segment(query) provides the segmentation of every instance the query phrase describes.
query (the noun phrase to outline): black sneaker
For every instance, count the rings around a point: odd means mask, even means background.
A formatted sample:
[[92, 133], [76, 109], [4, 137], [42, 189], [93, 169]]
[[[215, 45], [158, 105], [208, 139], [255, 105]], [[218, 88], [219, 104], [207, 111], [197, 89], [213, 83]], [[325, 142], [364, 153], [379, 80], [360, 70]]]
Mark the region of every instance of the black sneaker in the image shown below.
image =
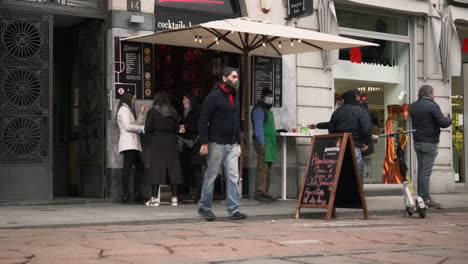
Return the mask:
[[426, 198], [425, 200], [424, 198], [424, 202], [427, 207], [432, 208], [440, 209], [442, 208], [441, 204], [434, 201], [430, 198]]
[[198, 209], [198, 214], [205, 218], [208, 221], [213, 221], [217, 218], [216, 217], [212, 211], [210, 210], [206, 210]]
[[275, 201], [278, 200], [278, 199], [271, 196], [267, 194], [264, 194], [263, 196], [271, 200], [271, 201]]
[[236, 212], [232, 215], [228, 217], [228, 219], [233, 220], [239, 220], [244, 219], [248, 216], [247, 215], [242, 213], [238, 211], [239, 212]]
[[260, 202], [264, 203], [268, 203], [272, 202], [272, 200], [266, 197], [266, 196], [262, 194], [258, 194], [254, 196], [254, 199]]

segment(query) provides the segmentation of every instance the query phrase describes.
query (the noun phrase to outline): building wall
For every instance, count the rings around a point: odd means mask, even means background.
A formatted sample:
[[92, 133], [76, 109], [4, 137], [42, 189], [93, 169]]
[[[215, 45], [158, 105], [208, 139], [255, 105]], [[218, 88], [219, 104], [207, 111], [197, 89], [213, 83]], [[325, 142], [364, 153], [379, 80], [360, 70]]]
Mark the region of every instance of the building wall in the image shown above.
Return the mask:
[[[424, 27], [425, 17], [417, 17], [417, 53], [417, 63], [416, 67], [417, 77], [417, 85], [413, 89], [413, 101], [417, 99], [417, 94], [420, 87], [425, 84], [431, 85], [434, 89], [435, 96], [435, 100], [439, 105], [444, 115], [451, 114], [451, 94], [452, 94], [450, 82], [443, 80], [441, 63], [439, 66], [439, 73], [425, 77], [424, 74], [424, 64], [426, 60], [424, 56], [424, 47], [425, 43], [424, 33], [425, 35]], [[438, 146], [438, 155], [436, 159], [431, 177], [430, 188], [431, 193], [446, 193], [455, 191], [455, 181], [452, 160], [452, 127], [441, 129], [440, 142]], [[415, 180], [417, 175], [416, 156], [413, 155], [412, 169]], [[437, 3], [434, 1], [440, 14], [444, 7], [442, 2]]]

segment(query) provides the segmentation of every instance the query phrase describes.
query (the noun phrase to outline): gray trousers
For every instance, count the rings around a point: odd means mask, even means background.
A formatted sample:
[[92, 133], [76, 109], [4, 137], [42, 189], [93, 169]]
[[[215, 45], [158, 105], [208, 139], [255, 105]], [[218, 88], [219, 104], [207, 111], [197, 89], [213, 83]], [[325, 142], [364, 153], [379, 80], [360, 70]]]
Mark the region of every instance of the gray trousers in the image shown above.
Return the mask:
[[437, 149], [438, 143], [430, 143], [414, 142], [414, 148], [417, 155], [418, 170], [417, 175], [417, 183], [418, 195], [425, 199], [430, 198], [429, 190], [430, 178], [435, 159], [438, 153]]

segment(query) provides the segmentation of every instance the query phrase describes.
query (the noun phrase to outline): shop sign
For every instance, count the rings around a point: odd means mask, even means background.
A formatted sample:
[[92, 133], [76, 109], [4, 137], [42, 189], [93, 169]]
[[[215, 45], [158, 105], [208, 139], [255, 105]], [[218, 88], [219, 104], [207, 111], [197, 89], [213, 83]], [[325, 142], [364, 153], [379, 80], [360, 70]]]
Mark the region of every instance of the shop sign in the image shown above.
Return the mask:
[[155, 11], [155, 21], [156, 31], [170, 30], [184, 28], [188, 27], [202, 23], [212, 21], [221, 20], [229, 17], [221, 16], [201, 14], [195, 12], [191, 12], [183, 10], [167, 9], [169, 10], [160, 9]]
[[462, 52], [464, 53], [468, 53], [468, 38], [464, 38], [462, 42]]
[[313, 1], [299, 0], [288, 0], [287, 4], [287, 10], [288, 18], [297, 18], [305, 16], [312, 14], [313, 7], [312, 4]]
[[141, 10], [141, 0], [127, 0], [127, 11], [140, 12]]
[[254, 103], [261, 99], [261, 93], [262, 89], [267, 88], [271, 89], [273, 93], [273, 107], [282, 107], [282, 59], [280, 58], [265, 57], [259, 56], [253, 56], [252, 59], [252, 87], [252, 98], [251, 102]]
[[357, 47], [356, 47], [349, 49], [349, 58], [350, 62], [354, 63], [358, 63], [373, 64], [385, 66], [394, 67], [396, 66], [395, 61], [396, 60], [391, 58], [385, 57], [376, 57], [363, 55], [361, 49]]

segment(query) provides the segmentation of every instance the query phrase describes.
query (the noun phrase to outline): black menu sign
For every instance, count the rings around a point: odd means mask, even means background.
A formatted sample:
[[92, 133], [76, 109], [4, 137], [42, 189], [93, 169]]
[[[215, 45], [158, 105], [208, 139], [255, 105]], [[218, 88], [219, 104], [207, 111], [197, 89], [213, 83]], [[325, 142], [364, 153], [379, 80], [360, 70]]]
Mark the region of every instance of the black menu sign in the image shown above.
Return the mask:
[[261, 93], [262, 89], [267, 88], [272, 89], [274, 101], [273, 104], [274, 107], [282, 107], [282, 62], [281, 58], [266, 57], [258, 56], [253, 56], [252, 59], [252, 98], [251, 102], [254, 103], [261, 99]]
[[302, 186], [298, 198], [295, 216], [297, 220], [301, 208], [327, 208], [327, 220], [336, 214], [335, 207], [350, 208], [362, 208], [366, 219], [368, 218], [367, 209], [356, 159], [353, 141], [349, 133], [317, 136], [314, 136], [312, 140], [312, 147], [308, 163], [303, 180]]
[[135, 85], [135, 94], [138, 99], [150, 99], [153, 97], [154, 85], [154, 44], [125, 41], [121, 41], [117, 36], [115, 39], [115, 79], [117, 83], [127, 83]]

